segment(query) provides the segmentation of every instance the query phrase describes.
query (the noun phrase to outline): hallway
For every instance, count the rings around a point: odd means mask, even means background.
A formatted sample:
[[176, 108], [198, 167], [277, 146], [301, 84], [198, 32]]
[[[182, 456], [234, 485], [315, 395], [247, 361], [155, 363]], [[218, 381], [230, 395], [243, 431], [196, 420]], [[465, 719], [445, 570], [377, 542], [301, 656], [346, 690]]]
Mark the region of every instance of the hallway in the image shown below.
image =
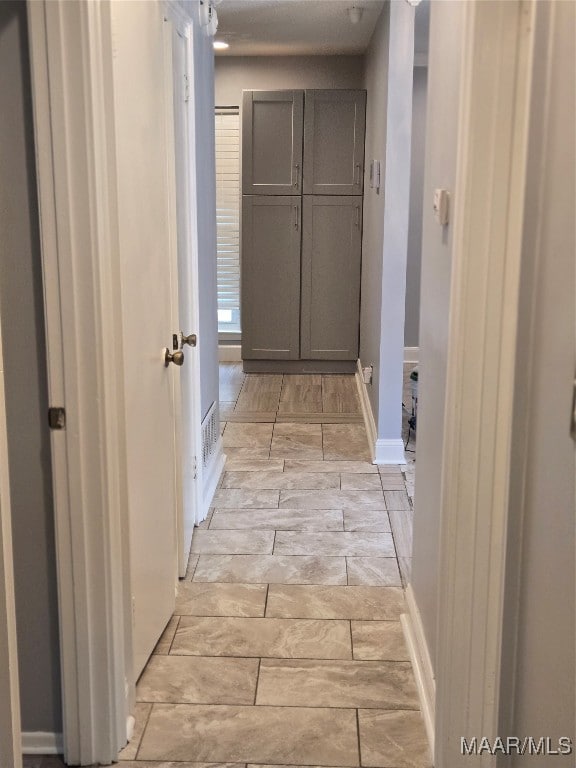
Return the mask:
[[411, 509], [401, 468], [371, 465], [353, 376], [244, 376], [238, 365], [221, 365], [223, 436], [228, 462], [209, 517], [195, 533], [186, 579], [180, 583], [176, 611], [137, 686], [136, 735], [120, 756], [124, 766], [144, 767], [206, 763], [319, 766], [385, 766], [389, 768], [422, 768], [428, 765], [426, 738], [399, 617], [405, 607], [389, 514], [400, 516]]

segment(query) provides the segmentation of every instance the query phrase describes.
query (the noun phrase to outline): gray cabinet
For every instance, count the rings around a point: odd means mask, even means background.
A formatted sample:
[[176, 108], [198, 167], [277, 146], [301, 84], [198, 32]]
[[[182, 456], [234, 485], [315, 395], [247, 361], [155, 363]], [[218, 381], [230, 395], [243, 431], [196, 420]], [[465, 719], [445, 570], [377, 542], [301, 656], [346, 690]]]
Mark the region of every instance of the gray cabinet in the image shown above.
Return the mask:
[[243, 92], [242, 178], [243, 200], [241, 275], [242, 353], [246, 371], [352, 370], [358, 355], [365, 114], [366, 92], [346, 90]]
[[299, 358], [300, 311], [301, 200], [301, 196], [243, 196], [242, 239], [242, 358], [248, 360], [293, 360]]
[[358, 356], [362, 203], [362, 198], [355, 196], [304, 196], [303, 208], [302, 274], [301, 283], [301, 358], [320, 360], [356, 360]]
[[304, 91], [244, 91], [243, 96], [242, 121], [242, 194], [257, 195], [289, 195], [300, 194], [302, 190], [302, 163]]
[[304, 194], [337, 195], [361, 195], [363, 190], [366, 92], [357, 90], [307, 90], [305, 94], [304, 153]]

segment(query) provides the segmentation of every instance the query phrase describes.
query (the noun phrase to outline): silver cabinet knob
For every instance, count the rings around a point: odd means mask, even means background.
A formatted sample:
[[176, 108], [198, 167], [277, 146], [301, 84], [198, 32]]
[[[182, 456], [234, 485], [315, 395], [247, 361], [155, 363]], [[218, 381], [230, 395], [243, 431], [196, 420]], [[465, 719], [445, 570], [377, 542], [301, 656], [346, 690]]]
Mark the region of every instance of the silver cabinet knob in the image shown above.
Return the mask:
[[181, 351], [170, 352], [169, 348], [164, 348], [164, 364], [167, 368], [171, 362], [172, 363], [178, 366], [182, 366], [184, 362], [184, 353]]
[[197, 335], [195, 334], [185, 335], [181, 330], [180, 335], [181, 349], [186, 344], [192, 347], [196, 347], [197, 343]]

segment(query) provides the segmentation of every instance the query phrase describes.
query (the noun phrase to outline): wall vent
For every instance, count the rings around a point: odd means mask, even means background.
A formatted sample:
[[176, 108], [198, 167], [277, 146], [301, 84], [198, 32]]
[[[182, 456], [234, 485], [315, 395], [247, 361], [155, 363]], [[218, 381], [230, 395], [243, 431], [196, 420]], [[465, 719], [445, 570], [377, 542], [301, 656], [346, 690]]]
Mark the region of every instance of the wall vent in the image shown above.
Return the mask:
[[219, 436], [219, 422], [216, 404], [214, 401], [202, 423], [202, 459], [203, 467], [207, 467], [215, 451]]

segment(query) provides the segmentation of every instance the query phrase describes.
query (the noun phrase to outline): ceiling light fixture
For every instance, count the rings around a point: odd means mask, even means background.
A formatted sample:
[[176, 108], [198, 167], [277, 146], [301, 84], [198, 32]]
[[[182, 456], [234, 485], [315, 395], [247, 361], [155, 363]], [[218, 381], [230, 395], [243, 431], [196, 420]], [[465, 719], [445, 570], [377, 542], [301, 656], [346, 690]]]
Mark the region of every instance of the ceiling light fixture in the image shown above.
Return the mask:
[[352, 24], [358, 24], [362, 17], [364, 9], [359, 7], [352, 7], [347, 9], [347, 14], [348, 12], [349, 19]]
[[228, 43], [224, 41], [214, 41], [213, 44], [213, 48], [216, 50], [224, 50], [229, 48], [229, 43]]

